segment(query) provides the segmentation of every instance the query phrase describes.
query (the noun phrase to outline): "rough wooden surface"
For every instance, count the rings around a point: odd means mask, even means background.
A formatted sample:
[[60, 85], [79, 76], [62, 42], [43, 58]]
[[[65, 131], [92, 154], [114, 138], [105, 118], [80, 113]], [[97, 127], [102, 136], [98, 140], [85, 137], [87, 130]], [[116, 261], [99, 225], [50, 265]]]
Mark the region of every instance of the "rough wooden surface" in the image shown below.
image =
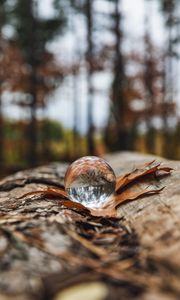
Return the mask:
[[[78, 235], [79, 229], [87, 227], [83, 214], [60, 207], [58, 198], [48, 198], [28, 197], [16, 199], [28, 192], [43, 189], [49, 186], [61, 186], [67, 165], [54, 163], [47, 166], [9, 176], [0, 182], [0, 299], [18, 299], [22, 300], [43, 299], [67, 300], [86, 299], [94, 300], [113, 299], [168, 300], [180, 299], [180, 162], [172, 162], [164, 160], [163, 164], [173, 167], [174, 171], [172, 175], [162, 179], [157, 185], [166, 187], [161, 194], [143, 198], [125, 204], [119, 208], [118, 213], [120, 220], [115, 227], [116, 235], [110, 230], [111, 224], [105, 221], [90, 225], [92, 229], [106, 234], [106, 240], [96, 240], [93, 247], [89, 244], [87, 236]], [[143, 162], [150, 161], [152, 157], [133, 153], [124, 153], [106, 156], [117, 174], [125, 174]], [[118, 267], [121, 272], [112, 274], [111, 267], [112, 257], [104, 257], [103, 242], [105, 247], [111, 250], [110, 255], [117, 254], [111, 247], [119, 247]], [[93, 255], [102, 258], [107, 267], [102, 272], [98, 265], [93, 265], [94, 261], [89, 259]], [[89, 238], [92, 238], [90, 229]], [[160, 157], [156, 159], [163, 161]]]

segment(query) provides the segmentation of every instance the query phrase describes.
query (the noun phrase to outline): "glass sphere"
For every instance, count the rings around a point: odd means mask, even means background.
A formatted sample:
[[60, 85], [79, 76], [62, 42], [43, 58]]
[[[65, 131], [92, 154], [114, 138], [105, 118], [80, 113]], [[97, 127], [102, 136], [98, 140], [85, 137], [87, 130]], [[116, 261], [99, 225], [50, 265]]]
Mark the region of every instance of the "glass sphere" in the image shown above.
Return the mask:
[[82, 203], [84, 206], [92, 208], [97, 208], [104, 204], [108, 199], [115, 191], [116, 179], [113, 169], [109, 165], [104, 159], [94, 156], [86, 156], [77, 160], [70, 165], [66, 173], [65, 178], [65, 189], [70, 199], [77, 202]]

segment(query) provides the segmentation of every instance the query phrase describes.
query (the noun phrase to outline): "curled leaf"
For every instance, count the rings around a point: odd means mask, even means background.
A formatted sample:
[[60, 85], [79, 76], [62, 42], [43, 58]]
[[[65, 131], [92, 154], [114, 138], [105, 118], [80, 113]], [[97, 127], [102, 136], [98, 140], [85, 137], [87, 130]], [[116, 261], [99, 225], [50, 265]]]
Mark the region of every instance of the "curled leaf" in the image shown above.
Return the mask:
[[140, 167], [135, 169], [131, 172], [123, 176], [117, 177], [115, 193], [106, 204], [101, 207], [102, 208], [94, 209], [88, 208], [81, 204], [82, 203], [75, 202], [69, 199], [64, 187], [60, 188], [47, 188], [46, 190], [42, 190], [31, 192], [23, 195], [18, 199], [20, 199], [36, 195], [39, 195], [41, 198], [48, 197], [58, 198], [60, 205], [72, 210], [77, 210], [84, 213], [88, 215], [104, 217], [116, 217], [116, 211], [117, 207], [127, 201], [135, 200], [143, 196], [150, 195], [158, 193], [162, 191], [164, 187], [159, 186], [152, 182], [152, 176], [154, 181], [158, 176], [171, 173], [172, 169], [168, 167], [162, 167], [160, 162], [159, 164], [153, 160], [153, 161], [147, 163]]
[[173, 169], [168, 167], [161, 167], [161, 163], [156, 163], [154, 160], [142, 166], [129, 173], [124, 175], [124, 176], [117, 177], [116, 186], [116, 192], [132, 182], [149, 174], [152, 174], [157, 175], [161, 173], [165, 173], [169, 174]]

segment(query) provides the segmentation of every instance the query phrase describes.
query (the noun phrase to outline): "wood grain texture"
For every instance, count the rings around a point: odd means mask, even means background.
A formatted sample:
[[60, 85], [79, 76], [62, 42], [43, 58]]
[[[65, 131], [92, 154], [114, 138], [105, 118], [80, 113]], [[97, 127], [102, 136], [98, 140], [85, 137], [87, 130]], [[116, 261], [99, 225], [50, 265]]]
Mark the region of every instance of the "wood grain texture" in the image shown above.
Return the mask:
[[[174, 168], [172, 175], [161, 179], [157, 184], [166, 188], [159, 194], [143, 198], [124, 204], [118, 210], [120, 221], [113, 223], [109, 220], [88, 219], [83, 213], [65, 208], [61, 206], [58, 198], [40, 198], [36, 196], [20, 198], [23, 194], [52, 186], [59, 187], [63, 186], [63, 180], [67, 165], [55, 163], [32, 170], [17, 173], [4, 179], [0, 183], [0, 299], [28, 299], [56, 299], [60, 300], [71, 299], [78, 299], [80, 293], [84, 292], [90, 294], [88, 286], [90, 281], [93, 300], [115, 299], [166, 300], [180, 299], [180, 166], [180, 162], [172, 162], [157, 158], [158, 162], [163, 160], [163, 164]], [[153, 156], [147, 156], [136, 153], [120, 153], [106, 156], [117, 175], [129, 172], [136, 166], [152, 160]]]

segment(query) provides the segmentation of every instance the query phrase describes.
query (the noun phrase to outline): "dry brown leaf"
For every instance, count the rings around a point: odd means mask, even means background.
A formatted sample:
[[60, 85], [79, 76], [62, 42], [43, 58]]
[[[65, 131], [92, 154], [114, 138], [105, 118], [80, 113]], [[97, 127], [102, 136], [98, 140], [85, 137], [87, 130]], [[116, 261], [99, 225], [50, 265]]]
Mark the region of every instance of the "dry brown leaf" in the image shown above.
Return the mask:
[[59, 204], [63, 206], [72, 210], [74, 209], [89, 215], [108, 218], [116, 217], [116, 210], [118, 206], [127, 201], [131, 201], [143, 196], [148, 195], [155, 194], [161, 192], [164, 188], [154, 185], [154, 183], [150, 185], [152, 176], [156, 177], [161, 176], [165, 174], [169, 174], [172, 170], [172, 168], [166, 167], [161, 167], [161, 163], [157, 163], [153, 160], [127, 174], [123, 176], [117, 177], [116, 184], [116, 188], [115, 193], [105, 205], [98, 209], [89, 209], [83, 205], [79, 203], [73, 201], [69, 199], [67, 194], [64, 188], [48, 188], [45, 190], [32, 192], [22, 195], [19, 199], [26, 197], [37, 195], [45, 197], [54, 197], [58, 198]]
[[24, 194], [17, 199], [20, 199], [25, 198], [25, 197], [37, 195], [54, 196], [59, 196], [57, 197], [61, 196], [63, 198], [68, 199], [68, 196], [64, 188], [60, 188], [56, 189], [52, 188], [48, 188], [44, 190], [39, 190], [31, 192], [27, 192], [29, 193]]
[[161, 165], [161, 163], [156, 163], [154, 160], [150, 162], [141, 167], [137, 168], [133, 171], [123, 176], [118, 177], [116, 181], [116, 192], [124, 187], [130, 183], [144, 176], [149, 174], [153, 174], [156, 175], [156, 172], [161, 172], [169, 174], [173, 169], [168, 167], [160, 167]]
[[90, 210], [86, 207], [80, 203], [72, 201], [73, 200], [67, 199], [69, 200], [62, 200], [64, 199], [60, 200], [60, 204], [66, 207], [66, 208], [75, 209], [79, 210], [88, 214], [89, 212], [90, 214]]

